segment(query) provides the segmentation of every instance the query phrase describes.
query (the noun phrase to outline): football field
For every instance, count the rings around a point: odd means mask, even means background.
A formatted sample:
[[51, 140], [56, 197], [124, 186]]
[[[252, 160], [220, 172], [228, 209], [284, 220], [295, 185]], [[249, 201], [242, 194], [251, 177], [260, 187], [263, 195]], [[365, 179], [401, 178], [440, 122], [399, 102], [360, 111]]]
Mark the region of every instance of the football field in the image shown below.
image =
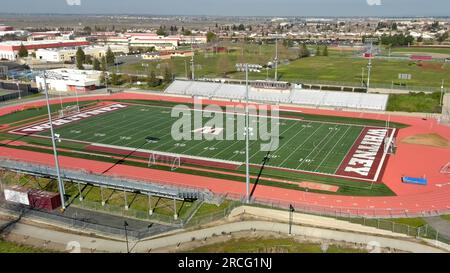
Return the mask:
[[[166, 153], [208, 160], [228, 162], [239, 164], [245, 163], [245, 140], [238, 140], [238, 131], [234, 131], [235, 140], [174, 140], [171, 133], [172, 126], [178, 118], [171, 117], [171, 107], [127, 104], [121, 103], [121, 107], [109, 112], [77, 119], [73, 122], [55, 120], [55, 131], [63, 141], [71, 140], [86, 143], [86, 147], [93, 145], [103, 145], [117, 149], [140, 150], [145, 151]], [[285, 117], [281, 116], [278, 121], [279, 129], [279, 142], [278, 147], [275, 151], [269, 152], [261, 151], [260, 144], [269, 142], [258, 140], [251, 140], [249, 144], [250, 150], [250, 163], [257, 165], [263, 164], [267, 167], [271, 167], [322, 174], [353, 177], [342, 172], [342, 167], [345, 162], [351, 160], [351, 151], [357, 147], [368, 127], [356, 125], [311, 121]], [[49, 130], [44, 130], [45, 126], [40, 128], [38, 123], [38, 128], [42, 130], [33, 135], [42, 136], [50, 136]], [[257, 119], [251, 119], [250, 128], [257, 127]], [[203, 117], [203, 124], [210, 119]], [[374, 152], [374, 157], [379, 155], [378, 150]], [[23, 128], [16, 132], [25, 132]], [[368, 180], [374, 177], [367, 176]], [[374, 163], [373, 168], [378, 167]]]

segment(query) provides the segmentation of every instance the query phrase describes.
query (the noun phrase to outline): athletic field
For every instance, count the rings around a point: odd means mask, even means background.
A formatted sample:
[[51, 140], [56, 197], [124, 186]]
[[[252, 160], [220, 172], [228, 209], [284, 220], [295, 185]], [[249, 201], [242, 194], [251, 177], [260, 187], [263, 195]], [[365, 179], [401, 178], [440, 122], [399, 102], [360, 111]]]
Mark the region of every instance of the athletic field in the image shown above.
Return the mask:
[[[238, 140], [238, 130], [234, 130], [234, 140], [174, 140], [171, 134], [172, 125], [179, 119], [171, 117], [171, 107], [115, 103], [106, 112], [104, 106], [99, 106], [93, 109], [84, 110], [79, 114], [54, 120], [56, 127], [56, 132], [64, 142], [70, 140], [86, 143], [86, 150], [98, 151], [102, 150], [111, 153], [125, 154], [138, 151], [149, 159], [151, 154], [160, 154], [183, 157], [198, 160], [209, 161], [240, 166], [245, 162], [245, 140]], [[260, 144], [269, 142], [257, 140], [250, 141], [250, 164], [282, 169], [369, 180], [376, 180], [384, 159], [382, 146], [371, 146], [370, 155], [365, 154], [364, 162], [355, 162], [354, 158], [366, 137], [370, 138], [371, 131], [380, 132], [387, 131], [387, 135], [382, 138], [388, 137], [392, 133], [384, 128], [369, 127], [365, 126], [314, 121], [307, 121], [290, 117], [281, 116], [278, 122], [280, 135], [278, 148], [272, 152], [265, 152], [260, 150]], [[51, 134], [43, 122], [14, 130], [13, 133], [24, 134], [30, 134], [47, 137]], [[204, 134], [210, 134], [222, 128], [212, 129], [203, 127], [192, 130], [202, 130]], [[251, 118], [250, 128], [256, 128], [258, 122], [256, 118]], [[203, 118], [203, 124], [211, 118]], [[353, 170], [348, 172], [349, 165]], [[354, 171], [359, 168], [364, 171]]]

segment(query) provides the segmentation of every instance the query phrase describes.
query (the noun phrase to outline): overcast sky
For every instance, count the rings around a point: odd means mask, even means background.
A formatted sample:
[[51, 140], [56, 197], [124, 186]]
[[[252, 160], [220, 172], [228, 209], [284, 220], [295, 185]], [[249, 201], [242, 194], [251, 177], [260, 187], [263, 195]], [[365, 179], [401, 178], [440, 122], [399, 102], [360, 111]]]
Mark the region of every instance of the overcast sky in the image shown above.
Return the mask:
[[96, 14], [100, 13], [113, 14], [142, 14], [165, 15], [211, 15], [266, 16], [450, 16], [450, 0], [0, 0], [0, 12], [11, 13], [71, 13]]

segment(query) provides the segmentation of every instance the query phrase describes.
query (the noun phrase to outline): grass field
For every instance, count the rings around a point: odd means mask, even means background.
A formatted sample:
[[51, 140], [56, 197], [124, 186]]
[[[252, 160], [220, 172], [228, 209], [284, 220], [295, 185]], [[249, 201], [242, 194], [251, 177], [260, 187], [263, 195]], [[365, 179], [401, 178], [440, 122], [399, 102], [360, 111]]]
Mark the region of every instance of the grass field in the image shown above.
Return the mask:
[[[287, 116], [300, 120], [282, 120], [279, 131], [282, 133], [278, 150], [269, 155], [269, 160], [263, 168], [262, 161], [267, 154], [259, 151], [259, 141], [251, 141], [252, 162], [256, 164], [250, 168], [250, 173], [259, 179], [251, 179], [251, 183], [295, 190], [354, 196], [386, 196], [396, 195], [383, 183], [376, 184], [356, 182], [350, 178], [331, 175], [316, 175], [320, 172], [333, 173], [364, 126], [385, 127], [385, 121], [306, 114], [299, 112], [280, 112], [281, 116]], [[86, 150], [86, 144], [93, 142], [98, 143], [114, 144], [120, 147], [124, 146], [138, 147], [148, 150], [166, 151], [191, 155], [220, 160], [233, 160], [242, 162], [244, 157], [242, 153], [245, 141], [190, 141], [178, 144], [170, 137], [163, 137], [170, 132], [171, 121], [168, 111], [175, 103], [146, 100], [117, 100], [118, 103], [137, 104], [117, 112], [113, 112], [56, 128], [56, 132], [61, 134], [64, 139], [57, 147], [65, 150], [60, 151], [59, 155], [94, 160], [117, 164], [117, 158], [105, 157], [103, 152]], [[243, 164], [236, 170], [225, 169], [221, 167], [194, 165], [187, 163], [175, 171], [182, 173], [242, 182], [245, 169]], [[30, 145], [24, 146], [13, 146], [12, 148], [50, 154], [51, 141], [47, 138], [36, 137], [35, 135], [25, 136], [11, 135], [4, 131], [0, 136], [0, 140], [8, 140], [17, 139]], [[46, 117], [43, 108], [36, 108], [0, 117], [6, 124], [11, 123], [20, 127], [28, 126], [25, 122], [37, 123], [45, 121]], [[314, 189], [305, 189], [294, 182], [313, 182], [340, 187], [336, 193]], [[147, 158], [132, 156], [119, 164], [148, 168]], [[277, 168], [266, 168], [279, 165], [290, 168], [313, 171], [309, 172], [295, 172]], [[158, 143], [149, 144], [144, 140], [148, 135], [162, 138]], [[170, 166], [155, 165], [150, 168], [171, 171]], [[404, 124], [391, 123], [391, 127], [400, 129], [406, 127]], [[59, 105], [52, 105], [53, 112], [58, 109]], [[94, 102], [82, 105], [92, 107]], [[89, 142], [65, 141], [69, 139]], [[118, 156], [117, 152], [107, 153]], [[285, 179], [294, 183], [284, 183]], [[132, 161], [139, 158], [142, 162]], [[48, 136], [48, 131], [41, 134]], [[328, 128], [338, 128], [332, 131]], [[282, 180], [276, 182], [271, 179]], [[88, 152], [96, 154], [86, 154]]]
[[11, 242], [3, 241], [5, 240], [0, 240], [0, 253], [51, 253], [56, 251], [39, 248], [28, 246], [23, 245]]
[[[177, 141], [171, 137], [171, 128], [176, 119], [170, 117], [170, 108], [130, 105], [128, 107], [111, 113], [90, 118], [83, 121], [63, 126], [56, 130], [63, 139], [83, 141], [89, 143], [98, 143], [131, 148], [138, 148], [170, 153], [243, 163], [245, 160], [244, 148], [245, 142], [236, 140], [237, 131], [234, 132], [235, 140], [216, 140], [212, 141], [194, 140]], [[334, 174], [345, 156], [364, 127], [355, 125], [335, 124], [297, 120], [280, 119], [280, 141], [279, 148], [269, 155], [270, 159], [267, 166], [279, 167], [321, 173]], [[259, 146], [261, 141], [255, 140], [250, 143], [251, 154], [250, 159], [251, 163], [260, 164], [268, 153], [260, 151]], [[160, 140], [156, 143], [150, 144], [145, 141], [145, 137], [153, 137]], [[253, 127], [257, 127], [257, 120], [253, 120]], [[43, 132], [42, 135], [49, 136], [48, 132]]]
[[427, 94], [421, 93], [413, 93], [409, 94], [390, 94], [387, 106], [387, 110], [390, 111], [418, 112], [433, 113], [441, 113], [442, 109], [440, 105], [440, 93]]
[[[285, 49], [280, 59], [292, 59], [286, 63], [281, 63], [279, 67], [279, 79], [294, 82], [308, 81], [333, 82], [342, 84], [361, 85], [362, 69], [364, 69], [364, 80], [367, 80], [367, 60], [355, 56], [355, 52], [341, 52], [337, 50], [329, 50], [329, 56], [316, 56], [298, 59], [295, 57], [296, 49]], [[442, 79], [450, 83], [450, 68], [448, 64], [437, 62], [427, 62], [423, 63], [406, 60], [396, 60], [374, 59], [372, 65], [371, 81], [373, 88], [377, 85], [388, 86], [395, 84], [405, 84], [411, 87], [428, 87], [439, 88]], [[274, 47], [267, 45], [263, 46], [261, 52], [256, 45], [245, 45], [243, 53], [239, 50], [229, 53], [224, 53], [212, 55], [206, 55], [198, 52], [195, 57], [197, 78], [208, 77], [227, 77], [239, 79], [244, 79], [244, 73], [236, 72], [234, 67], [235, 63], [251, 63], [266, 64], [274, 58]], [[187, 61], [188, 75], [190, 58], [176, 58], [171, 60], [156, 62], [144, 61], [140, 63], [124, 65], [120, 67], [120, 72], [134, 73], [146, 75], [150, 70], [155, 71], [157, 75], [164, 75], [164, 67], [169, 67], [176, 76], [181, 77], [186, 76], [185, 61]], [[260, 73], [250, 73], [250, 79], [259, 79], [274, 78], [274, 68]], [[398, 80], [398, 74], [412, 74], [412, 79], [406, 82]], [[447, 52], [447, 50], [429, 49], [432, 51]], [[143, 67], [141, 63], [146, 63], [149, 67]], [[407, 50], [400, 47], [398, 50]], [[316, 49], [311, 48], [311, 53]]]
[[322, 250], [320, 244], [308, 243], [301, 243], [289, 238], [266, 238], [263, 237], [259, 238], [246, 238], [232, 239], [225, 242], [203, 246], [187, 251], [193, 253], [268, 253], [266, 252], [275, 253], [349, 253], [362, 253], [367, 251], [361, 249], [349, 248], [333, 245], [329, 245], [325, 252]]

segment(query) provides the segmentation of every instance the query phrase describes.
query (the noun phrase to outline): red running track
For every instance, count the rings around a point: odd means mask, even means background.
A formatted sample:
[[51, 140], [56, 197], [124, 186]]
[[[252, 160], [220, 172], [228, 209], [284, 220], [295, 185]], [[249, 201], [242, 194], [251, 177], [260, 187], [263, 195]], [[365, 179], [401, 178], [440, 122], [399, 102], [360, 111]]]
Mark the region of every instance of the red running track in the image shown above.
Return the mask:
[[[450, 182], [450, 176], [441, 174], [440, 170], [450, 159], [450, 149], [430, 147], [426, 146], [400, 143], [402, 139], [410, 135], [436, 133], [450, 141], [450, 128], [439, 124], [434, 120], [424, 120], [420, 118], [395, 115], [390, 115], [391, 122], [398, 122], [411, 125], [407, 128], [401, 129], [397, 137], [398, 148], [397, 153], [389, 158], [382, 180], [385, 184], [395, 192], [398, 196], [384, 197], [357, 197], [308, 193], [292, 190], [260, 185], [255, 190], [253, 196], [259, 202], [274, 202], [286, 207], [291, 204], [311, 210], [333, 213], [348, 212], [353, 214], [373, 216], [409, 216], [426, 213], [442, 213], [450, 211], [450, 185], [442, 185]], [[232, 196], [241, 196], [245, 194], [245, 184], [240, 182], [170, 172], [130, 166], [117, 165], [106, 174], [128, 177], [141, 180], [182, 186], [204, 188], [219, 194], [228, 194]], [[159, 100], [184, 103], [192, 103], [193, 99], [189, 98], [131, 93], [122, 93], [109, 96], [87, 97], [80, 99], [89, 100], [133, 99], [152, 100]], [[0, 147], [0, 156], [43, 164], [53, 165], [53, 159], [52, 155]], [[112, 164], [103, 162], [60, 156], [61, 166], [65, 168], [83, 169], [97, 173], [101, 173], [110, 168]], [[347, 112], [329, 110], [311, 109], [289, 106], [281, 106], [280, 109], [300, 111], [305, 113], [386, 120], [387, 116], [382, 114]], [[430, 182], [427, 186], [411, 185], [401, 183], [402, 175], [415, 176], [426, 176]], [[0, 109], [0, 115], [6, 115], [24, 106], [11, 106]], [[204, 104], [213, 103], [221, 105], [230, 104], [240, 104], [224, 101], [204, 100]], [[45, 101], [29, 103], [25, 106], [43, 106]], [[76, 101], [74, 99], [65, 99], [64, 102]]]

